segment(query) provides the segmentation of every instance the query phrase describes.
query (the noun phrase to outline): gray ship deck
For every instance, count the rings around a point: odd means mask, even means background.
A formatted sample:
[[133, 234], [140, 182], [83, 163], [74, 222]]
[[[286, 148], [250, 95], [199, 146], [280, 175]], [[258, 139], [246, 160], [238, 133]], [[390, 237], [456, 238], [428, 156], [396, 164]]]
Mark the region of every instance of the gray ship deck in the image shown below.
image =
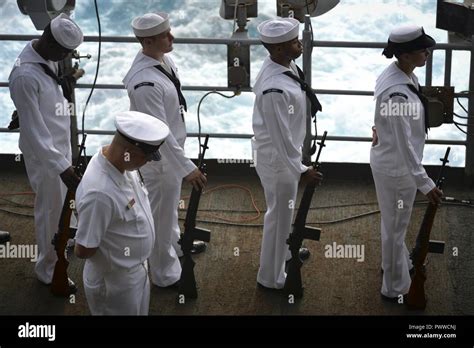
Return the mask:
[[[253, 194], [260, 216], [253, 209], [249, 193], [242, 188], [227, 187], [202, 195], [198, 219], [220, 223], [198, 223], [203, 227], [211, 229], [211, 241], [205, 253], [194, 256], [199, 298], [181, 305], [176, 303], [176, 290], [152, 288], [151, 294], [150, 315], [410, 315], [415, 314], [438, 315], [474, 315], [474, 309], [474, 252], [473, 228], [474, 216], [472, 208], [445, 204], [439, 209], [431, 235], [432, 239], [446, 241], [445, 254], [429, 254], [428, 259], [426, 288], [428, 303], [425, 312], [409, 312], [404, 306], [386, 303], [379, 296], [381, 282], [380, 265], [380, 215], [376, 213], [335, 223], [324, 223], [377, 210], [375, 190], [367, 165], [327, 164], [324, 184], [317, 188], [313, 201], [313, 207], [324, 207], [310, 210], [308, 221], [322, 228], [321, 240], [304, 242], [313, 254], [305, 263], [302, 272], [305, 293], [303, 299], [289, 305], [279, 293], [263, 290], [256, 287], [256, 275], [258, 269], [263, 217], [265, 206], [262, 188], [256, 175], [243, 166], [229, 164], [219, 176], [213, 175], [218, 164], [214, 163], [209, 169], [208, 190], [221, 185], [238, 185], [248, 188]], [[36, 279], [33, 268], [34, 264], [27, 259], [0, 259], [0, 315], [89, 315], [82, 284], [82, 272], [84, 261], [71, 256], [69, 274], [79, 287], [74, 303], [51, 295], [48, 288]], [[6, 200], [33, 205], [33, 195], [4, 196], [3, 193], [31, 191], [23, 167], [2, 169], [0, 176], [0, 229], [9, 231], [12, 237], [11, 244], [34, 244], [34, 226], [32, 217], [15, 215], [5, 210], [33, 214], [32, 207], [20, 207]], [[362, 263], [352, 259], [325, 258], [323, 246], [334, 243], [341, 244], [357, 244], [365, 246], [365, 258]], [[474, 189], [462, 185], [462, 169], [452, 169], [448, 174], [445, 195], [465, 199], [474, 197]], [[420, 204], [415, 207], [407, 238], [409, 250], [413, 246], [426, 205]], [[234, 220], [252, 220], [241, 224], [254, 224], [258, 226], [229, 225], [219, 218]], [[184, 184], [182, 196], [189, 195], [190, 187]], [[459, 251], [459, 256], [452, 256], [455, 246]], [[436, 168], [430, 168], [430, 172], [436, 173]], [[180, 211], [180, 217], [184, 217], [185, 211]], [[417, 200], [425, 200], [420, 194]], [[240, 256], [235, 256], [236, 247]]]

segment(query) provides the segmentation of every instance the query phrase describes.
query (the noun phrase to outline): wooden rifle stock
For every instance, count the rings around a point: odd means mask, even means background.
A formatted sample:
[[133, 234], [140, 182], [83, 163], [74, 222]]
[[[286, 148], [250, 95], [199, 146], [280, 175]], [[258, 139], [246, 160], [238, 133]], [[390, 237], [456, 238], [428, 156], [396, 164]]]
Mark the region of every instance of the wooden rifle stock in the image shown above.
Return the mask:
[[[310, 208], [313, 195], [316, 187], [316, 183], [308, 183], [305, 188], [293, 226], [293, 230], [290, 234], [287, 240], [292, 257], [288, 265], [287, 275], [283, 290], [285, 296], [293, 295], [296, 298], [301, 298], [303, 295], [303, 290], [301, 276], [301, 268], [303, 263], [299, 255], [299, 251], [302, 245], [303, 239], [309, 239], [319, 241], [321, 230], [310, 226], [306, 226], [307, 215]], [[318, 171], [320, 167], [319, 158], [327, 136], [327, 131], [324, 131], [321, 142], [317, 143], [320, 145], [316, 159], [313, 166]]]
[[[191, 251], [194, 241], [198, 240], [206, 242], [210, 242], [210, 231], [202, 228], [196, 227], [196, 218], [200, 199], [202, 191], [201, 189], [196, 190], [193, 186], [184, 223], [184, 230], [178, 243], [180, 243], [184, 258], [182, 266], [182, 270], [179, 282], [178, 295], [178, 301], [181, 301], [180, 296], [184, 296], [185, 299], [189, 298], [194, 299], [198, 297], [194, 269], [195, 263], [192, 258]], [[209, 135], [206, 135], [204, 143], [202, 152], [199, 160], [198, 169], [205, 175], [205, 167], [204, 158], [208, 143]]]
[[[52, 241], [56, 252], [57, 258], [54, 270], [51, 286], [51, 291], [55, 296], [67, 297], [72, 294], [67, 273], [67, 270], [69, 263], [66, 256], [66, 251], [67, 243], [70, 237], [70, 221], [72, 212], [75, 208], [75, 190], [68, 189], [65, 197], [59, 222], [58, 231], [55, 235]], [[84, 134], [81, 142], [79, 153], [74, 170], [77, 175], [81, 177], [85, 168], [83, 161], [81, 161], [82, 153], [85, 148], [85, 141], [88, 134]]]
[[[412, 254], [412, 258], [415, 271], [407, 297], [407, 305], [409, 309], [419, 309], [424, 310], [426, 307], [426, 299], [424, 285], [426, 280], [426, 276], [424, 268], [424, 263], [429, 250], [430, 235], [438, 206], [430, 202], [429, 202], [416, 240], [416, 244]], [[448, 162], [450, 147], [448, 147], [444, 158], [440, 159], [443, 163], [436, 183], [436, 185], [441, 191], [445, 179], [443, 176], [445, 167]]]

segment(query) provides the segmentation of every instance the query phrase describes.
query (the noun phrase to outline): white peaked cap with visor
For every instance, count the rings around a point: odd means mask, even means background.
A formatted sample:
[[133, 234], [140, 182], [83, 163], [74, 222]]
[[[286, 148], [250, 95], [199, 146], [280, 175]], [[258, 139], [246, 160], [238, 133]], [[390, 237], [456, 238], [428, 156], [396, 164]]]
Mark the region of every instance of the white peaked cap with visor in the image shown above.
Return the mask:
[[127, 111], [116, 114], [115, 121], [115, 126], [119, 134], [123, 136], [127, 141], [141, 149], [146, 154], [153, 154], [153, 160], [159, 160], [161, 157], [158, 151], [159, 148], [167, 137], [170, 131], [166, 123], [153, 116], [141, 112], [133, 111]]

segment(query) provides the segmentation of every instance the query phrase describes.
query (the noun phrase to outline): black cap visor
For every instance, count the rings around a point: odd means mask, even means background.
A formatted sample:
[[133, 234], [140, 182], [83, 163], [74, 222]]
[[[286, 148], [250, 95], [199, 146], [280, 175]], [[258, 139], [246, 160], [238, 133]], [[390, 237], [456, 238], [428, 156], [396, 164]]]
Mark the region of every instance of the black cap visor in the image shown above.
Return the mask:
[[165, 142], [163, 141], [158, 145], [152, 145], [142, 142], [137, 141], [128, 137], [121, 132], [117, 130], [118, 133], [126, 140], [130, 143], [136, 146], [142, 150], [146, 156], [152, 155], [151, 159], [154, 161], [158, 161], [161, 160], [161, 155], [159, 151], [160, 146]]

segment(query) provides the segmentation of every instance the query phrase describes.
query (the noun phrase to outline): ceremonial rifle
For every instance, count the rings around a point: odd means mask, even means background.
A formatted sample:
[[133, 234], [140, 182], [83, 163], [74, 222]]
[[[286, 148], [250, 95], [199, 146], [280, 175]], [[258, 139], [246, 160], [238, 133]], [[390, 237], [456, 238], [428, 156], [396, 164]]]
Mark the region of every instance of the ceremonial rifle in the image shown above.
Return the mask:
[[[66, 256], [66, 249], [68, 240], [74, 236], [71, 236], [70, 222], [72, 213], [75, 208], [75, 190], [68, 188], [64, 201], [59, 223], [58, 231], [54, 236], [52, 243], [53, 244], [57, 255], [57, 259], [54, 270], [51, 287], [51, 292], [57, 296], [67, 297], [72, 294], [67, 273], [67, 270], [69, 263]], [[85, 150], [85, 142], [87, 135], [84, 133], [80, 147], [79, 152], [74, 169], [75, 173], [81, 178], [86, 166], [85, 159], [83, 159], [82, 154]]]
[[[292, 257], [288, 265], [287, 275], [283, 290], [285, 296], [293, 295], [296, 298], [300, 298], [303, 296], [303, 292], [301, 276], [301, 268], [303, 263], [299, 256], [299, 251], [302, 245], [303, 239], [308, 239], [318, 241], [320, 238], [321, 229], [305, 225], [306, 223], [307, 216], [315, 189], [317, 183], [311, 182], [306, 185], [293, 226], [293, 230], [290, 234], [287, 240]], [[320, 167], [319, 159], [323, 147], [325, 147], [325, 142], [327, 134], [327, 131], [325, 131], [320, 142], [318, 144], [320, 145], [313, 168], [318, 171]]]
[[[430, 234], [432, 229], [435, 216], [437, 211], [438, 205], [429, 202], [416, 240], [416, 244], [412, 254], [412, 259], [415, 271], [407, 297], [407, 305], [409, 309], [425, 309], [426, 305], [426, 301], [424, 285], [426, 278], [424, 267], [424, 263], [428, 252], [429, 252]], [[444, 158], [440, 159], [442, 161], [442, 165], [436, 183], [437, 188], [441, 190], [445, 179], [443, 175], [446, 163], [449, 163], [448, 158], [450, 150], [448, 146]]]
[[[184, 224], [184, 233], [182, 233], [179, 241], [183, 254], [184, 260], [183, 260], [181, 276], [179, 281], [178, 296], [182, 296], [193, 299], [197, 298], [196, 279], [195, 281], [194, 269], [195, 263], [191, 255], [191, 251], [194, 241], [198, 240], [206, 242], [210, 242], [210, 230], [196, 227], [196, 218], [202, 190], [201, 188], [197, 189], [193, 187], [190, 198]], [[205, 167], [204, 158], [208, 143], [209, 135], [206, 135], [204, 145], [200, 145], [203, 149], [198, 162], [198, 169], [205, 175]]]

